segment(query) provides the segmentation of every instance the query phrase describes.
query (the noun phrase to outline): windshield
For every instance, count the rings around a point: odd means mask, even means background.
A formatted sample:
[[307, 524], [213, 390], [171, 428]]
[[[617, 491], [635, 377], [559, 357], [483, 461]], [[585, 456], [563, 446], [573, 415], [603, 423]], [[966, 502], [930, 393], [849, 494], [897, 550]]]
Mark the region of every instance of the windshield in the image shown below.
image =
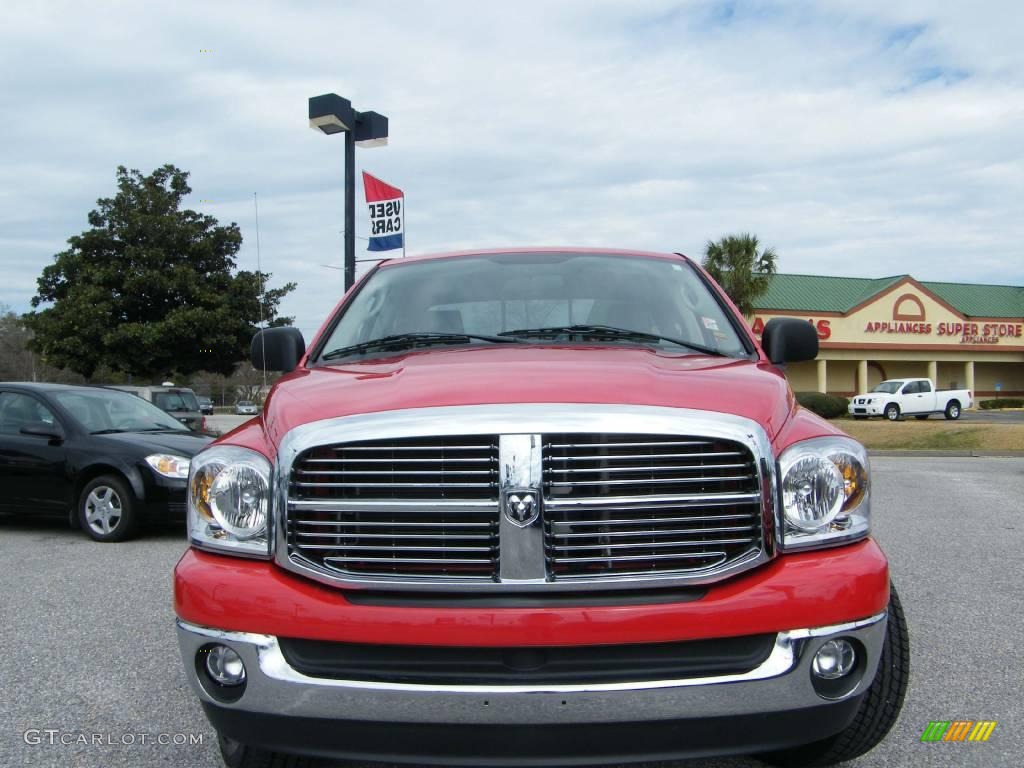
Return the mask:
[[897, 392], [904, 383], [902, 380], [900, 381], [885, 381], [877, 385], [872, 391], [873, 392], [893, 394]]
[[157, 407], [130, 393], [99, 389], [94, 391], [86, 390], [72, 390], [54, 393], [53, 397], [89, 432], [112, 431], [189, 431], [187, 427]]
[[187, 391], [180, 392], [176, 391], [169, 392], [157, 392], [153, 394], [153, 401], [156, 406], [166, 411], [197, 411], [199, 408], [198, 403], [194, 394]]
[[[470, 335], [478, 339], [440, 339], [438, 343], [497, 343], [480, 337], [530, 330], [587, 326], [613, 327], [667, 338], [732, 357], [749, 355], [719, 302], [686, 260], [566, 252], [548, 253], [491, 254], [402, 263], [382, 267], [370, 277], [346, 310], [323, 348], [320, 361], [332, 359], [330, 352], [371, 341], [405, 334]], [[604, 344], [642, 344], [684, 354], [694, 351], [663, 340], [594, 333], [594, 340]], [[587, 339], [586, 332], [570, 334], [518, 335], [511, 339], [531, 343]]]

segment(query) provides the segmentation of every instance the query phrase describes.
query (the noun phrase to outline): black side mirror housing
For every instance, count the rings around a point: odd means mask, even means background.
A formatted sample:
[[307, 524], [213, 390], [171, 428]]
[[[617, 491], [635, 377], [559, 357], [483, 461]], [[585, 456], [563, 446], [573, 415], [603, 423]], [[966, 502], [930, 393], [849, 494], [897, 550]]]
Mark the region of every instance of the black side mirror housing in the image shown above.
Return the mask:
[[251, 359], [253, 367], [259, 370], [263, 369], [287, 373], [295, 369], [305, 352], [305, 343], [301, 333], [297, 328], [285, 326], [263, 329], [254, 336], [251, 345]]
[[57, 423], [50, 423], [42, 421], [25, 423], [19, 430], [21, 434], [41, 437], [45, 437], [53, 441], [63, 441], [65, 437], [64, 429]]
[[762, 346], [770, 361], [777, 364], [812, 360], [817, 356], [819, 349], [819, 341], [816, 328], [808, 321], [792, 318], [773, 318], [765, 325], [762, 335]]

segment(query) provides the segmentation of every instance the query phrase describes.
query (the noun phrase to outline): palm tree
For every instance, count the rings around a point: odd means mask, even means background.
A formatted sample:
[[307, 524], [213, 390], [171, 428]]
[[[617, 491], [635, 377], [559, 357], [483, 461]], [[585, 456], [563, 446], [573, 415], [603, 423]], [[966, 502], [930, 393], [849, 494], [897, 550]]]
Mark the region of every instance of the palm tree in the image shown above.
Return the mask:
[[753, 313], [755, 300], [766, 292], [776, 271], [777, 255], [771, 247], [760, 250], [757, 236], [745, 233], [737, 235], [726, 235], [716, 242], [708, 241], [702, 265], [732, 300], [743, 315], [749, 318]]

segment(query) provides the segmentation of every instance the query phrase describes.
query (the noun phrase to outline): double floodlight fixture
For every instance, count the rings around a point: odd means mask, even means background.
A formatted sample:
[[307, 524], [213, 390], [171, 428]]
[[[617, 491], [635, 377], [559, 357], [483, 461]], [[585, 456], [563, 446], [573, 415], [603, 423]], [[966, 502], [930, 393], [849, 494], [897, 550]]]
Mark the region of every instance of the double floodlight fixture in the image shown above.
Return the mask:
[[388, 145], [388, 117], [372, 111], [358, 112], [353, 109], [349, 100], [332, 93], [309, 98], [308, 103], [310, 127], [328, 135], [345, 132], [352, 132], [356, 145], [369, 148]]

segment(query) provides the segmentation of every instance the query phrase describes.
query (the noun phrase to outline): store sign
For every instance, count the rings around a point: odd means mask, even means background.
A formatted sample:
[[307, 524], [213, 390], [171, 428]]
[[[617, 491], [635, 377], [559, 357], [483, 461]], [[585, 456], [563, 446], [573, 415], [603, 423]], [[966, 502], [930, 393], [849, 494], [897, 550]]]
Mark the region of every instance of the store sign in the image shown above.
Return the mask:
[[[806, 319], [811, 325], [815, 327], [819, 340], [828, 340], [831, 336], [830, 320], [816, 320], [812, 318]], [[756, 336], [760, 337], [764, 329], [765, 321], [759, 317], [755, 317], [751, 329]]]
[[867, 321], [864, 333], [906, 335], [936, 335], [944, 338], [955, 337], [960, 344], [996, 344], [1003, 338], [1021, 338], [1024, 331], [1024, 324], [1015, 323], [940, 322], [933, 328], [932, 323], [921, 322]]

